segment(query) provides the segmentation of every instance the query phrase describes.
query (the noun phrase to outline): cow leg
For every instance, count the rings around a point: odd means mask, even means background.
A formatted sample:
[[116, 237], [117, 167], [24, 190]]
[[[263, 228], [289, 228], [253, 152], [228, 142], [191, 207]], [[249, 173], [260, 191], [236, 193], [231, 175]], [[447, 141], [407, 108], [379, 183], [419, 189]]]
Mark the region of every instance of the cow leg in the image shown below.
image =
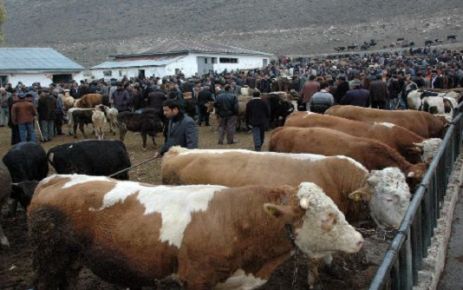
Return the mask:
[[144, 131], [141, 132], [142, 140], [142, 144], [143, 150], [147, 150], [146, 149], [147, 133]]
[[4, 233], [1, 223], [1, 216], [0, 219], [0, 246], [5, 247], [10, 247], [9, 241], [8, 240]]
[[84, 124], [82, 123], [79, 124], [79, 129], [81, 132], [84, 138], [87, 138], [85, 132]]
[[127, 129], [126, 128], [121, 126], [120, 128], [119, 126], [119, 131], [120, 139], [123, 143], [124, 142], [125, 136], [127, 132]]
[[81, 267], [78, 263], [81, 249], [66, 215], [60, 211], [49, 207], [41, 207], [41, 208], [31, 211], [29, 219], [30, 231], [30, 236], [33, 253], [34, 285], [36, 290], [55, 289], [71, 289], [76, 286], [75, 278], [79, 272]]
[[13, 199], [10, 205], [9, 210], [8, 216], [9, 214], [9, 216], [13, 216], [15, 215], [17, 211], [18, 201], [15, 199]]
[[74, 123], [73, 126], [73, 134], [74, 138], [77, 138], [77, 128], [78, 124], [76, 123]]

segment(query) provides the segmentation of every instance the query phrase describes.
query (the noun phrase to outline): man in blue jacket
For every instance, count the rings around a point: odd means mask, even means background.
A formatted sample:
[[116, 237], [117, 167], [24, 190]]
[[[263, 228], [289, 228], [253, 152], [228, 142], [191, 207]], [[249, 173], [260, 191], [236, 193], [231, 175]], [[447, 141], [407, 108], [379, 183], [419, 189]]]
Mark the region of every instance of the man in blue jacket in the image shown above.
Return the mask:
[[166, 129], [165, 127], [166, 135], [166, 141], [159, 151], [156, 155], [162, 155], [168, 151], [171, 147], [176, 146], [181, 146], [189, 149], [193, 149], [198, 147], [198, 131], [195, 123], [193, 119], [183, 113], [180, 108], [180, 104], [175, 100], [170, 99], [165, 101], [163, 105], [163, 110], [165, 117], [169, 120]]

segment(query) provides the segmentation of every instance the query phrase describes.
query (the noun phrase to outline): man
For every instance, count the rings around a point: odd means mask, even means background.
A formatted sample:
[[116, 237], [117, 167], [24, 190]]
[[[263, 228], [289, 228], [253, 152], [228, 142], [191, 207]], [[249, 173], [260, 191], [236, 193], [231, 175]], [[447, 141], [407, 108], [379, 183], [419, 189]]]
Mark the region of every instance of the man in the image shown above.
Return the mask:
[[306, 82], [301, 92], [302, 103], [306, 105], [306, 110], [310, 112], [310, 101], [313, 95], [314, 94], [319, 91], [320, 87], [320, 83], [315, 80], [316, 78], [314, 74], [309, 77], [309, 81]]
[[323, 113], [330, 107], [334, 104], [334, 98], [332, 94], [328, 92], [328, 82], [321, 82], [320, 85], [320, 91], [315, 93], [312, 97], [310, 101], [310, 111], [318, 113]]
[[[13, 104], [11, 111], [11, 115], [12, 123], [18, 126], [19, 132], [20, 142], [24, 142], [29, 141], [35, 142], [35, 136], [33, 124], [34, 118], [37, 114], [37, 113], [32, 103], [26, 100], [26, 93], [19, 93], [17, 102]], [[32, 98], [32, 95], [29, 96]]]
[[118, 111], [119, 113], [123, 112], [130, 111], [130, 110], [132, 103], [130, 96], [128, 92], [124, 87], [122, 82], [119, 82], [117, 86], [117, 90], [113, 92], [112, 97], [111, 95], [112, 102], [114, 106]]
[[370, 94], [371, 104], [372, 108], [385, 109], [386, 109], [386, 104], [387, 100], [388, 92], [386, 84], [382, 79], [382, 76], [379, 74], [375, 77], [376, 79], [370, 83]]
[[346, 93], [349, 89], [349, 84], [346, 80], [346, 77], [342, 75], [343, 76], [339, 76], [336, 81], [336, 89], [334, 93], [334, 98], [336, 103], [339, 103], [341, 99], [345, 96]]
[[50, 94], [47, 90], [43, 89], [40, 93], [37, 110], [38, 112], [41, 130], [42, 130], [43, 140], [41, 141], [45, 142], [50, 141], [54, 136], [54, 124], [56, 117], [56, 101], [55, 97]]
[[189, 149], [194, 149], [198, 147], [198, 133], [196, 125], [193, 119], [183, 113], [180, 107], [180, 104], [175, 100], [169, 99], [164, 102], [163, 106], [163, 110], [165, 117], [169, 120], [166, 128], [165, 129], [166, 142], [155, 155], [156, 156], [162, 155], [168, 151], [171, 147], [176, 146], [180, 146], [185, 147]]
[[255, 149], [255, 151], [261, 151], [262, 146], [264, 142], [264, 136], [267, 125], [270, 118], [270, 109], [267, 103], [261, 99], [259, 90], [253, 93], [253, 98], [247, 103], [246, 108], [246, 123], [248, 126], [252, 126], [252, 132]]
[[364, 107], [368, 107], [369, 105], [369, 100], [370, 98], [369, 91], [361, 88], [361, 82], [358, 80], [351, 82], [352, 88], [351, 90], [347, 91], [346, 95], [341, 99], [340, 104], [343, 105], [350, 105]]
[[198, 113], [198, 124], [200, 127], [203, 121], [204, 121], [206, 126], [210, 126], [209, 122], [209, 118], [210, 112], [208, 112], [208, 107], [207, 107], [209, 103], [214, 101], [213, 96], [208, 86], [204, 86], [201, 90], [198, 95], [197, 99]]
[[0, 87], [0, 127], [3, 127], [7, 125], [8, 123], [9, 115], [8, 102], [8, 98], [10, 97], [10, 93], [5, 89], [6, 88]]
[[236, 95], [230, 92], [231, 88], [230, 85], [225, 85], [223, 92], [218, 95], [214, 104], [217, 110], [217, 114], [218, 114], [220, 118], [219, 129], [219, 137], [218, 144], [223, 146], [225, 131], [227, 135], [227, 140], [228, 144], [234, 144], [234, 136], [235, 132], [238, 113], [238, 101]]

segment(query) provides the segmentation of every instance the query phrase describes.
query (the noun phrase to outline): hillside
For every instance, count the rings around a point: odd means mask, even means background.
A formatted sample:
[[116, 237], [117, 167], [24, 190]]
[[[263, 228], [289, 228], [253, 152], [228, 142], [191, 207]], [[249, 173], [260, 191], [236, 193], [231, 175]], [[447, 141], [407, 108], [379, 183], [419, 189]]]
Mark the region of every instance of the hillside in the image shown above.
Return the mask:
[[378, 40], [379, 45], [387, 44], [399, 37], [404, 37], [421, 44], [424, 38], [445, 38], [447, 34], [456, 34], [463, 40], [463, 0], [416, 0], [412, 1], [394, 0], [385, 1], [379, 0], [261, 0], [146, 0], [128, 1], [106, 0], [5, 0], [8, 15], [8, 19], [4, 26], [6, 46], [53, 46], [84, 65], [93, 65], [105, 59], [107, 55], [120, 51], [137, 50], [149, 47], [150, 43], [163, 39], [195, 39], [219, 42], [280, 54], [304, 54], [331, 51], [333, 47], [362, 42], [373, 38]]

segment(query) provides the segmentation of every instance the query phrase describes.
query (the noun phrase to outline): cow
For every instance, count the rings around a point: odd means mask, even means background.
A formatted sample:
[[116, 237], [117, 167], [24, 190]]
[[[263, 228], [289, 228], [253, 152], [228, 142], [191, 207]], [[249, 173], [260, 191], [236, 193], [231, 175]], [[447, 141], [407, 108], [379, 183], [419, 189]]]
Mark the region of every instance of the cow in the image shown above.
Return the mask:
[[451, 118], [453, 115], [453, 111], [458, 105], [460, 98], [460, 93], [455, 91], [439, 92], [427, 91], [419, 90], [415, 90], [408, 93], [407, 98], [407, 104], [410, 109], [418, 110], [422, 110], [428, 112], [432, 114], [448, 114]]
[[65, 94], [64, 95], [60, 95], [60, 97], [63, 103], [64, 109], [66, 111], [73, 107], [76, 101], [72, 96], [70, 96], [69, 92], [65, 92]]
[[69, 133], [73, 135], [75, 139], [76, 137], [77, 139], [77, 128], [78, 126], [80, 130], [85, 139], [86, 137], [84, 125], [92, 124], [92, 121], [93, 109], [89, 108], [72, 108], [67, 111], [68, 123]]
[[426, 139], [401, 126], [397, 126], [391, 123], [368, 123], [346, 119], [339, 117], [308, 112], [295, 112], [286, 119], [285, 126], [306, 128], [315, 127], [327, 128], [343, 132], [352, 136], [368, 138], [382, 142], [396, 150], [410, 162], [413, 163], [426, 162], [429, 164], [441, 143], [442, 139], [436, 138]]
[[447, 41], [451, 41], [449, 40], [453, 41], [456, 41], [456, 35], [447, 35]]
[[111, 108], [105, 105], [99, 105], [95, 107], [103, 112], [104, 112], [106, 119], [109, 124], [110, 128], [110, 133], [116, 134], [116, 130], [118, 127], [118, 120], [117, 122], [118, 110], [115, 108]]
[[49, 171], [46, 153], [42, 146], [34, 142], [22, 142], [13, 146], [2, 159], [10, 174], [13, 184], [11, 194], [13, 201], [10, 208], [10, 214], [15, 214], [17, 209], [17, 205], [18, 201], [25, 210], [30, 202], [36, 186], [38, 182], [46, 177]]
[[405, 128], [415, 133], [424, 138], [441, 138], [448, 123], [445, 118], [442, 118], [438, 116], [433, 116], [432, 114], [425, 112], [409, 110], [398, 110], [396, 111], [357, 107], [348, 105], [344, 106], [337, 105], [329, 108], [325, 113], [325, 114], [343, 117], [348, 119], [372, 123], [377, 122], [385, 122], [394, 124]]
[[294, 105], [288, 100], [283, 99], [280, 94], [272, 93], [264, 94], [262, 98], [269, 105], [270, 111], [270, 126], [275, 127], [282, 126], [285, 121], [287, 116], [291, 114], [295, 109]]
[[425, 44], [424, 42], [425, 46], [430, 46], [434, 43], [433, 42], [432, 40], [425, 40]]
[[76, 100], [74, 106], [78, 108], [93, 108], [96, 106], [104, 103], [103, 95], [94, 93], [90, 93], [92, 94], [87, 94], [83, 95], [80, 99]]
[[[121, 170], [131, 167], [131, 162], [125, 145], [120, 140], [84, 140], [77, 142], [64, 144], [53, 147], [49, 150], [46, 157], [57, 173], [64, 174], [77, 173], [91, 175], [110, 175]], [[115, 176], [116, 179], [126, 180], [130, 178], [126, 171]]]
[[[176, 146], [171, 149], [163, 156], [161, 174], [163, 183], [175, 185], [188, 184], [217, 184], [232, 187], [250, 185], [263, 185], [276, 186], [284, 184], [296, 185], [302, 182], [312, 182], [320, 186], [346, 216], [349, 222], [357, 222], [364, 217], [359, 207], [361, 199], [369, 202], [371, 216], [380, 227], [391, 227], [398, 228], [408, 206], [410, 197], [410, 192], [403, 173], [396, 168], [389, 168], [370, 172], [360, 163], [348, 157], [342, 156], [325, 156], [313, 154], [298, 154], [267, 152], [257, 152], [246, 150], [212, 150], [196, 149], [190, 150]], [[274, 170], [276, 165], [280, 170]]]
[[140, 113], [134, 112], [125, 112], [119, 113], [117, 119], [118, 119], [120, 139], [123, 143], [127, 131], [140, 132], [142, 137], [143, 149], [147, 149], [146, 148], [147, 135], [151, 135], [153, 143], [156, 146], [155, 137], [158, 132], [162, 132], [163, 126], [161, 119], [158, 113], [154, 109], [146, 108]]
[[342, 155], [350, 157], [364, 165], [369, 170], [380, 170], [389, 167], [398, 167], [406, 176], [409, 183], [413, 186], [420, 182], [427, 168], [426, 163], [411, 164], [395, 150], [383, 143], [370, 139], [352, 136], [335, 130], [324, 128], [310, 128], [282, 127], [273, 131], [269, 143], [269, 150], [276, 152], [299, 153], [311, 153], [331, 156], [336, 155]]
[[98, 109], [92, 111], [92, 117], [91, 115], [92, 122], [94, 129], [96, 138], [99, 140], [103, 140], [104, 138], [104, 129], [106, 122], [106, 120], [105, 113]]
[[[351, 226], [330, 198], [314, 183], [302, 183], [297, 187], [270, 187], [258, 186], [231, 188], [216, 185], [160, 186], [81, 175], [55, 175], [40, 182], [28, 212], [29, 229], [33, 248], [33, 263], [36, 276], [34, 286], [36, 290], [53, 289], [73, 283], [84, 265], [104, 280], [127, 287], [138, 288], [145, 286], [155, 286], [163, 280], [176, 281], [186, 289], [193, 290], [225, 289], [233, 283], [235, 289], [254, 289], [266, 283], [272, 271], [297, 249], [311, 257], [323, 257], [337, 251], [357, 253], [363, 245], [363, 237]], [[287, 228], [295, 237], [289, 240]]]
[[[9, 172], [7, 167], [6, 167], [2, 161], [0, 161], [0, 213], [2, 208], [4, 204], [6, 204], [10, 195], [12, 187], [12, 180]], [[2, 224], [1, 226], [1, 221], [2, 215], [0, 214], [0, 247], [9, 247], [10, 245], [8, 240], [3, 231]]]

